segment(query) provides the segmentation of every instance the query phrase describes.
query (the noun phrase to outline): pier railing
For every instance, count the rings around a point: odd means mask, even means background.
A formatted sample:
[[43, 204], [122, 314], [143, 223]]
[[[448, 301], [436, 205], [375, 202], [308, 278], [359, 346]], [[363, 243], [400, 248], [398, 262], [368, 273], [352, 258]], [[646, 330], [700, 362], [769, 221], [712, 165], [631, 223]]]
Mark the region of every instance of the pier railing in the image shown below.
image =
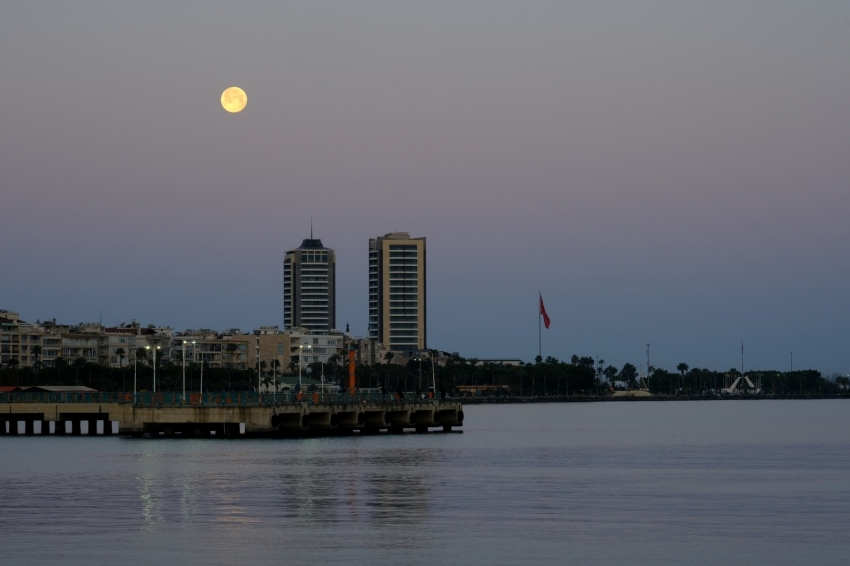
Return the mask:
[[70, 392], [13, 392], [0, 394], [0, 403], [124, 403], [145, 407], [168, 406], [217, 406], [240, 407], [273, 406], [288, 404], [336, 404], [359, 403], [431, 403], [434, 399], [411, 392], [405, 393], [377, 393], [373, 392], [339, 393], [299, 392], [287, 391], [278, 393], [268, 392], [212, 392], [208, 393], [152, 392], [139, 393], [99, 392], [74, 393]]

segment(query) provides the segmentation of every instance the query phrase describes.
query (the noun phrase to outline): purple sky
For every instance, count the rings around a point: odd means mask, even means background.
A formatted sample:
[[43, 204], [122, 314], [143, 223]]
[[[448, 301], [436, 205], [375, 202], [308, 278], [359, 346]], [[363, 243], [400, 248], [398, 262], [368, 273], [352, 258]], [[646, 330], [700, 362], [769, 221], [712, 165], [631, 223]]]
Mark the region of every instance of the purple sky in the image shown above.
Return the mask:
[[[672, 370], [678, 362], [724, 370], [739, 365], [743, 338], [749, 367], [787, 369], [792, 349], [796, 366], [850, 373], [850, 222], [850, 2], [840, 1], [628, 1], [614, 2], [180, 2], [8, 2], [0, 5], [0, 211], [3, 255], [0, 307], [20, 311], [23, 319], [54, 318], [71, 323], [98, 319], [189, 327], [244, 328], [281, 323], [282, 255], [307, 237], [312, 213], [316, 236], [338, 253], [338, 323], [361, 335], [366, 332], [368, 239], [397, 229], [428, 237], [429, 345], [471, 357], [535, 357], [537, 350], [537, 291], [542, 291], [553, 326], [544, 333], [544, 356], [597, 355], [616, 365], [643, 362], [645, 345], [652, 343], [653, 362]], [[242, 86], [250, 100], [242, 114], [227, 114], [218, 103], [223, 89]]]

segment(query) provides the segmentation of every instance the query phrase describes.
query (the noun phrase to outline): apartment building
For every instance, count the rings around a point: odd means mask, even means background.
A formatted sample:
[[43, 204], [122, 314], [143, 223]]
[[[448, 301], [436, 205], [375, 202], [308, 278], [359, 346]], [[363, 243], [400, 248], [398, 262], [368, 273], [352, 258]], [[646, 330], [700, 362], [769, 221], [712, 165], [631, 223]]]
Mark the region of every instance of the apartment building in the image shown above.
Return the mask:
[[335, 250], [324, 247], [320, 239], [313, 239], [311, 233], [311, 238], [304, 240], [299, 248], [286, 252], [283, 268], [283, 317], [284, 331], [296, 328], [305, 328], [315, 332], [329, 332], [335, 328]]
[[[273, 371], [279, 375], [282, 371], [289, 367], [291, 358], [291, 334], [281, 332], [277, 326], [264, 326], [254, 332], [256, 339], [256, 357], [253, 361], [256, 368], [256, 364], [265, 362], [266, 366], [266, 371]], [[277, 367], [275, 370], [272, 365], [276, 361]]]
[[21, 344], [20, 333], [19, 314], [14, 312], [4, 310], [0, 312], [0, 363], [7, 365], [13, 360], [17, 363], [20, 363]]
[[0, 363], [7, 364], [14, 358], [20, 368], [34, 367], [39, 363], [45, 366], [53, 366], [55, 359], [62, 357], [63, 343], [62, 333], [70, 333], [72, 327], [58, 325], [53, 321], [30, 323], [20, 320], [19, 313], [4, 310], [0, 310]]
[[290, 346], [290, 334], [281, 332], [277, 326], [264, 326], [250, 334], [234, 329], [221, 333], [211, 330], [191, 330], [176, 334], [173, 338], [171, 348], [171, 363], [178, 365], [183, 363], [184, 348], [186, 364], [203, 364], [207, 367], [216, 368], [254, 369], [264, 362], [266, 371], [271, 371], [273, 362], [278, 361], [278, 372], [289, 366]]
[[427, 349], [426, 290], [426, 241], [425, 237], [413, 238], [406, 232], [395, 232], [369, 240], [369, 315], [368, 332], [369, 337], [397, 352], [412, 352]]
[[338, 363], [344, 363], [341, 355], [344, 345], [344, 335], [340, 333], [315, 333], [305, 328], [297, 328], [288, 332], [290, 349], [289, 353], [290, 359], [304, 366], [313, 363], [330, 363], [332, 357], [341, 354], [337, 358]]
[[20, 345], [20, 352], [19, 363], [20, 367], [35, 367], [37, 363], [43, 360], [43, 349], [44, 329], [39, 323], [30, 323], [19, 321]]
[[99, 360], [98, 352], [99, 348], [99, 332], [92, 326], [73, 327], [70, 331], [61, 334], [61, 357], [70, 363], [79, 358], [83, 358], [86, 362], [90, 363], [97, 364]]
[[[88, 362], [111, 367], [131, 367], [137, 363], [151, 364], [155, 350], [159, 363], [183, 364], [184, 351], [187, 364], [203, 364], [207, 367], [252, 370], [262, 367], [265, 374], [274, 371], [275, 365], [279, 374], [286, 373], [300, 364], [307, 366], [314, 363], [337, 363], [343, 367], [347, 362], [348, 350], [355, 351], [357, 364], [373, 365], [384, 361], [388, 348], [371, 338], [355, 338], [340, 332], [323, 332], [301, 327], [282, 332], [277, 326], [263, 326], [249, 334], [233, 328], [222, 332], [209, 329], [188, 330], [175, 334], [170, 327], [139, 326], [135, 321], [115, 327], [104, 327], [97, 323], [82, 323], [74, 326], [57, 324], [55, 320], [33, 323], [21, 321], [17, 312], [0, 311], [0, 357], [5, 365], [14, 357], [21, 368], [32, 367], [39, 361], [46, 367], [54, 366], [59, 358], [70, 364], [81, 357]], [[41, 346], [40, 354], [32, 349]]]
[[135, 350], [137, 347], [135, 343], [135, 335], [142, 331], [137, 326], [113, 327], [104, 328], [99, 336], [98, 353], [98, 363], [112, 367], [128, 367], [135, 358]]

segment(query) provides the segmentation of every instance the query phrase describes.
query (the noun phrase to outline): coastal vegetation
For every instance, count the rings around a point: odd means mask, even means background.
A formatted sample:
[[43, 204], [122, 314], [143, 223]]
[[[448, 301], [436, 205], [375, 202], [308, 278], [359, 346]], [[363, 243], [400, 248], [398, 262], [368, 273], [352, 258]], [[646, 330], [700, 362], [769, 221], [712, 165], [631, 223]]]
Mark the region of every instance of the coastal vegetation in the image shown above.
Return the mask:
[[[437, 389], [460, 395], [498, 395], [532, 397], [590, 395], [607, 395], [616, 390], [632, 390], [644, 387], [654, 394], [681, 396], [712, 394], [731, 383], [741, 374], [736, 368], [720, 371], [678, 364], [675, 372], [652, 366], [648, 376], [641, 378], [635, 366], [628, 362], [619, 368], [591, 357], [572, 356], [569, 361], [551, 357], [514, 365], [495, 363], [451, 354], [443, 364], [432, 367], [430, 358], [411, 360], [403, 365], [395, 362], [395, 356], [387, 356], [384, 362], [373, 366], [359, 365], [356, 371], [358, 388], [385, 388], [390, 391], [426, 391], [435, 383]], [[102, 391], [133, 391], [134, 369], [123, 364], [123, 355], [121, 367], [113, 368], [87, 362], [81, 358], [74, 360], [58, 359], [53, 367], [20, 368], [16, 363], [0, 366], [0, 386], [53, 385], [83, 385]], [[817, 370], [782, 371], [771, 370], [747, 371], [747, 376], [767, 394], [787, 396], [847, 395], [850, 389], [850, 378], [838, 374], [826, 378]], [[255, 389], [258, 381], [257, 369], [241, 370], [228, 363], [224, 368], [203, 368], [204, 391], [242, 391]], [[347, 370], [339, 356], [334, 356], [328, 364], [305, 364], [302, 370], [303, 382], [308, 389], [324, 374], [326, 383], [347, 380]], [[160, 391], [182, 390], [182, 365], [157, 358], [157, 384]], [[297, 363], [285, 369], [278, 364], [261, 364], [261, 382], [268, 386], [276, 375], [278, 382], [293, 383], [298, 374]], [[153, 369], [145, 351], [139, 351], [136, 375], [136, 391], [152, 390]], [[195, 391], [200, 388], [201, 366], [196, 364], [186, 364], [187, 389]]]

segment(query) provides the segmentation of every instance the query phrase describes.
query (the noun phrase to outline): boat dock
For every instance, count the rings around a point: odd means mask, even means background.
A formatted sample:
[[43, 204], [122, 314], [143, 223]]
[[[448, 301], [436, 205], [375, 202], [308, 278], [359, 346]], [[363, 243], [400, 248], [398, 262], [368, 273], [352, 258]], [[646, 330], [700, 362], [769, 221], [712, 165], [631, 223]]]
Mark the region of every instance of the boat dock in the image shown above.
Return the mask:
[[462, 425], [464, 416], [461, 403], [455, 400], [422, 399], [413, 395], [384, 394], [254, 393], [168, 393], [10, 393], [0, 395], [0, 435], [113, 435], [165, 437], [286, 437], [296, 436], [395, 433], [410, 431], [422, 433], [436, 429], [447, 432]]

